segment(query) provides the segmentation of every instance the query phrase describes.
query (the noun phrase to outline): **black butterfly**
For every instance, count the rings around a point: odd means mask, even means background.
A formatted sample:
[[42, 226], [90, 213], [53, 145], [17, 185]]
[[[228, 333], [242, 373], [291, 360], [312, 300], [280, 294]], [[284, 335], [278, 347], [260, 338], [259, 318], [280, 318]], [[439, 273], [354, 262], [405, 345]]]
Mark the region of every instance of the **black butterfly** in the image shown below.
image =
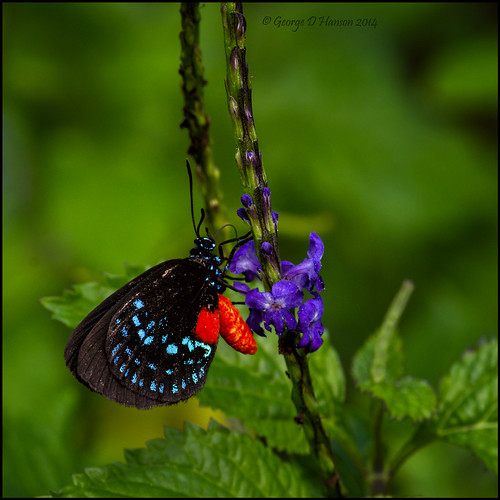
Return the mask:
[[[234, 349], [253, 355], [257, 348], [252, 333], [233, 304], [221, 294], [227, 286], [223, 280], [228, 264], [222, 270], [220, 266], [231, 258], [236, 247], [248, 240], [247, 235], [221, 243], [238, 242], [229, 259], [212, 254], [216, 247], [212, 236], [200, 237], [199, 230], [205, 214], [202, 209], [202, 217], [196, 229], [195, 247], [188, 258], [170, 260], [154, 266], [119, 289], [88, 314], [72, 333], [65, 350], [66, 364], [75, 378], [85, 386], [120, 404], [143, 409], [172, 404], [189, 398], [202, 388], [217, 347], [219, 332]], [[192, 193], [192, 178], [188, 163], [191, 191]], [[194, 226], [193, 206], [191, 193], [191, 208]]]

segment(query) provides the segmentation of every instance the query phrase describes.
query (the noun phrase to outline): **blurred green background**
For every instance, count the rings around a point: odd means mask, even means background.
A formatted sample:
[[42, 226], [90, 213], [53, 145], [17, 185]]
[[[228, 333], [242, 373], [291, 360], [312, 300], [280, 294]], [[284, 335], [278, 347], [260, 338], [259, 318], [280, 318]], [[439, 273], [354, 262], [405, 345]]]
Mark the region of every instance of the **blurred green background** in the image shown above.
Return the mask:
[[[354, 4], [246, 4], [248, 61], [252, 80], [256, 126], [275, 208], [280, 214], [280, 257], [298, 263], [306, 256], [309, 231], [316, 230], [326, 244], [322, 273], [326, 284], [324, 322], [347, 370], [359, 344], [377, 327], [403, 279], [412, 279], [416, 288], [401, 324], [409, 373], [435, 383], [466, 348], [497, 333], [497, 11], [496, 3], [444, 4]], [[181, 426], [183, 417], [204, 426], [210, 413], [191, 403], [144, 412], [116, 405], [78, 385], [64, 366], [63, 352], [70, 330], [53, 320], [37, 299], [58, 294], [73, 284], [100, 279], [102, 271], [121, 273], [124, 262], [155, 264], [160, 261], [187, 255], [193, 240], [185, 162], [188, 137], [179, 127], [183, 107], [179, 74], [179, 4], [139, 3], [3, 3], [3, 287], [3, 376], [4, 496], [39, 496], [70, 482], [70, 473], [122, 458], [122, 449], [161, 436], [163, 425]], [[235, 214], [242, 191], [234, 158], [235, 147], [224, 91], [225, 58], [218, 3], [202, 6], [201, 42], [207, 79], [206, 102], [212, 121], [213, 144], [230, 221], [245, 229]], [[495, 477], [465, 451], [444, 444], [430, 446], [408, 462], [396, 478], [394, 495], [497, 497]], [[377, 19], [377, 28], [320, 26], [320, 19]], [[388, 428], [390, 442], [398, 446], [410, 428], [404, 422]], [[274, 25], [276, 17], [307, 20], [298, 30]], [[349, 402], [357, 404], [358, 394], [350, 387]], [[195, 206], [201, 207], [201, 196], [195, 191]], [[315, 26], [306, 26], [311, 15], [317, 18]]]

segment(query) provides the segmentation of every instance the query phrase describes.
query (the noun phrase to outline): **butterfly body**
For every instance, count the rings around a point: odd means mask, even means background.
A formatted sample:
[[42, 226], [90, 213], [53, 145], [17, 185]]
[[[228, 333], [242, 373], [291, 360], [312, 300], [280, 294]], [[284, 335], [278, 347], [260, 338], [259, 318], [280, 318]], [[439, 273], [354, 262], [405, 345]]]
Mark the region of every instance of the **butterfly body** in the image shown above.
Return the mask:
[[75, 329], [68, 342], [65, 352], [66, 364], [76, 379], [89, 388], [120, 404], [143, 409], [172, 404], [189, 398], [202, 388], [217, 347], [219, 332], [236, 350], [253, 355], [257, 348], [252, 333], [233, 304], [221, 294], [225, 288], [220, 257], [213, 255], [215, 244], [211, 238], [198, 238], [189, 258], [166, 261], [148, 270], [115, 292], [92, 311]]

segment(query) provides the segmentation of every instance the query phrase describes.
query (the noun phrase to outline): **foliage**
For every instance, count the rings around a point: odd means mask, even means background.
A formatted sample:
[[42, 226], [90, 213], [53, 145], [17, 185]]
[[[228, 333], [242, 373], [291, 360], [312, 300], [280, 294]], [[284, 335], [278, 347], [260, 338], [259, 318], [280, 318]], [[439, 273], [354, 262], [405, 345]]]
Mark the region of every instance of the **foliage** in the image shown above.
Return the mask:
[[[224, 411], [231, 419], [227, 428], [211, 425], [207, 431], [186, 425], [184, 432], [165, 428], [165, 439], [149, 443], [147, 449], [126, 451], [126, 463], [93, 468], [74, 476], [72, 485], [56, 492], [53, 496], [104, 496], [115, 495], [133, 497], [210, 496], [214, 497], [283, 496], [321, 496], [320, 477], [303, 459], [309, 451], [290, 399], [290, 384], [283, 376], [285, 369], [283, 357], [278, 355], [276, 343], [272, 336], [259, 343], [258, 354], [244, 357], [226, 345], [220, 345], [205, 387], [199, 395], [202, 404]], [[353, 360], [353, 374], [358, 387], [383, 403], [388, 415], [396, 419], [409, 418], [418, 425], [415, 433], [397, 454], [400, 459], [388, 466], [390, 477], [410, 455], [404, 452], [410, 448], [414, 452], [422, 446], [439, 439], [470, 449], [494, 472], [498, 473], [498, 406], [497, 387], [498, 373], [497, 340], [482, 342], [477, 348], [466, 352], [442, 379], [437, 395], [427, 381], [403, 375], [403, 345], [395, 328], [409, 295], [409, 284], [405, 283], [391, 306], [380, 329], [364, 343]], [[369, 482], [370, 458], [364, 464], [356, 448], [355, 437], [347, 424], [352, 409], [345, 406], [345, 376], [337, 354], [328, 344], [312, 356], [312, 379], [318, 381], [316, 395], [336, 449], [339, 471], [346, 471], [345, 487], [356, 496], [373, 490]], [[91, 284], [95, 299], [89, 299], [86, 287], [78, 286], [60, 298], [45, 298], [44, 305], [53, 312], [55, 318], [63, 322], [82, 309], [92, 309], [110, 290], [104, 285]], [[382, 436], [372, 435], [373, 442], [379, 442]], [[363, 476], [367, 482], [364, 487], [358, 483]], [[114, 276], [117, 284], [124, 280]]]

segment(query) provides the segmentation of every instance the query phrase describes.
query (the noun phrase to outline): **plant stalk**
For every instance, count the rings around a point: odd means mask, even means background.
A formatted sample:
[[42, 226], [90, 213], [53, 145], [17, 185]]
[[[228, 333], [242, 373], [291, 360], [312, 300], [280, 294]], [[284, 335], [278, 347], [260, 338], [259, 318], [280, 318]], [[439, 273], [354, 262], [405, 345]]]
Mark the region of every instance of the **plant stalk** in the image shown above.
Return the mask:
[[[204, 78], [204, 69], [202, 63], [202, 56], [199, 44], [199, 35], [200, 15], [198, 2], [182, 2], [180, 8], [182, 28], [180, 33], [181, 47], [181, 63], [179, 71], [182, 77], [182, 90], [184, 97], [184, 105], [183, 109], [184, 117], [181, 127], [189, 129], [190, 145], [187, 152], [192, 156], [195, 162], [195, 169], [205, 202], [207, 218], [207, 224], [212, 234], [227, 223], [224, 206], [222, 202], [222, 193], [219, 187], [220, 171], [214, 163], [209, 130], [210, 118], [205, 112], [203, 87], [208, 83]], [[228, 228], [223, 230], [224, 239], [229, 239]]]
[[[246, 57], [246, 23], [241, 3], [222, 3], [221, 11], [225, 45], [226, 61], [226, 89], [230, 116], [231, 116], [237, 144], [236, 160], [245, 191], [253, 198], [257, 216], [250, 221], [257, 255], [262, 266], [264, 287], [268, 290], [282, 278], [278, 246], [277, 227], [271, 211], [269, 191], [267, 187], [267, 179], [258, 142], [252, 109], [251, 94]], [[288, 331], [280, 339], [280, 353], [284, 355], [288, 374], [292, 383], [292, 399], [297, 411], [296, 422], [302, 425], [312, 453], [317, 460], [321, 474], [324, 480], [327, 496], [335, 497], [344, 496], [345, 492], [335, 468], [333, 451], [330, 440], [323, 426], [315, 396], [306, 351], [295, 348], [299, 338], [299, 333]], [[273, 260], [261, 255], [260, 250], [263, 242], [271, 244], [274, 253]]]

